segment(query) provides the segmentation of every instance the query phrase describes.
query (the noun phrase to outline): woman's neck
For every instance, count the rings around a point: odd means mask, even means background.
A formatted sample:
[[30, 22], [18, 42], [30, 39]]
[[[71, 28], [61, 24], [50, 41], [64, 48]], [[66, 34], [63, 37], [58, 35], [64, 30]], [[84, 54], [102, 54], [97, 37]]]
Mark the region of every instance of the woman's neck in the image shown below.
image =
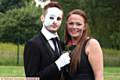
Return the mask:
[[78, 43], [79, 38], [72, 38], [73, 43], [76, 44]]

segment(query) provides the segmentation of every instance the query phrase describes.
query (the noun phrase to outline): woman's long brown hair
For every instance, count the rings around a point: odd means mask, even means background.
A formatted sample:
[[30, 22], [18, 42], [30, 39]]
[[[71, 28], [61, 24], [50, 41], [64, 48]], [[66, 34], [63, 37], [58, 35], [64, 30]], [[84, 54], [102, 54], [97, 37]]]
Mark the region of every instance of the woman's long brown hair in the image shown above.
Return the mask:
[[[83, 32], [82, 36], [79, 37], [78, 41], [76, 46], [71, 53], [70, 58], [71, 56], [70, 67], [70, 71], [69, 71], [71, 74], [75, 72], [76, 72], [77, 68], [77, 64], [81, 63], [80, 62], [80, 58], [83, 45], [87, 38], [88, 34], [88, 22], [87, 17], [84, 11], [83, 11], [79, 9], [74, 9], [76, 10], [72, 10], [71, 13], [70, 11], [66, 19], [68, 20], [68, 19], [72, 14], [76, 14], [82, 16], [84, 20], [85, 26], [85, 30]], [[67, 25], [66, 23], [65, 31], [65, 35], [64, 36], [66, 44], [69, 40], [71, 40], [71, 38], [69, 34], [68, 33], [67, 29]]]

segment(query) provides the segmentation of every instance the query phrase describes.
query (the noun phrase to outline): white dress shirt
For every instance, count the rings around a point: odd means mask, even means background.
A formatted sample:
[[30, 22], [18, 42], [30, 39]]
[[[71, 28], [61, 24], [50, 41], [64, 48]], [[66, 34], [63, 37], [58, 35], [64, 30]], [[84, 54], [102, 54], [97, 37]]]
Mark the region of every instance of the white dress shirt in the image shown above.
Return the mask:
[[[59, 40], [59, 37], [57, 33], [57, 32], [54, 34], [50, 32], [43, 26], [41, 30], [42, 33], [48, 41], [48, 42], [54, 51], [55, 49], [54, 45], [51, 39], [52, 38], [56, 38], [56, 36]], [[58, 44], [57, 46], [57, 47], [59, 51]]]

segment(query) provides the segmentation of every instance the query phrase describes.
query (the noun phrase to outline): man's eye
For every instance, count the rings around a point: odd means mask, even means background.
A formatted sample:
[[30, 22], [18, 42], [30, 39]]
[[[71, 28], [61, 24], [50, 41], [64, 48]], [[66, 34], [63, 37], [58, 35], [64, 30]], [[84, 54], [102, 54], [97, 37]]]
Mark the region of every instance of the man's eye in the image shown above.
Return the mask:
[[57, 17], [57, 20], [60, 21], [62, 19], [59, 17]]
[[51, 17], [49, 18], [53, 20], [54, 18], [55, 17]]

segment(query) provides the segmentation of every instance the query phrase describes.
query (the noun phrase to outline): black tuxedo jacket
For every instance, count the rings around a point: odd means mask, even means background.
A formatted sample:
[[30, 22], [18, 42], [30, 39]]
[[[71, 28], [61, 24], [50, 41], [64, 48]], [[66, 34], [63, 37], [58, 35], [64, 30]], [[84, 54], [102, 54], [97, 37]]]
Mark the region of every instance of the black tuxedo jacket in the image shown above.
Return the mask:
[[[59, 72], [58, 68], [55, 63], [55, 59], [56, 61], [60, 55], [55, 56], [54, 53], [55, 55], [55, 53], [51, 47], [46, 39], [40, 31], [40, 34], [27, 42], [24, 49], [24, 65], [25, 73], [26, 77], [40, 77], [40, 80], [58, 80], [60, 76], [60, 70]], [[60, 43], [58, 43], [60, 52], [61, 55], [61, 50]]]

